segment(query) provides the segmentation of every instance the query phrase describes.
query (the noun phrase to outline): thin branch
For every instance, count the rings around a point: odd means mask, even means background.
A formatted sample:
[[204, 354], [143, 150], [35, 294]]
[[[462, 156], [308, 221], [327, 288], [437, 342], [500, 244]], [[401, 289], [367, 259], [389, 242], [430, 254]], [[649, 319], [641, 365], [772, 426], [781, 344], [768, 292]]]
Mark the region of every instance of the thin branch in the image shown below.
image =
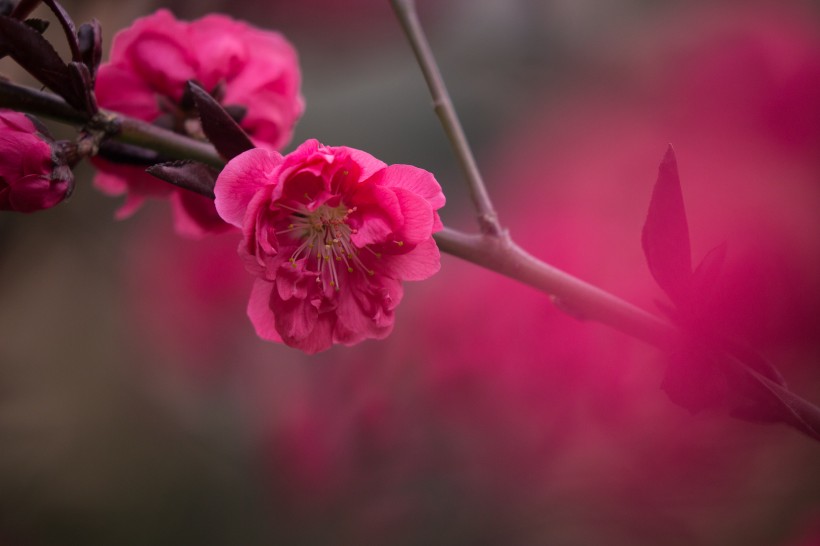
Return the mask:
[[669, 349], [673, 344], [678, 332], [671, 324], [607, 292], [536, 259], [505, 236], [472, 235], [446, 228], [434, 235], [438, 246], [443, 251], [531, 286], [549, 295], [560, 309], [582, 320], [594, 320], [663, 349]]
[[[668, 322], [582, 280], [540, 261], [516, 245], [505, 232], [474, 235], [446, 228], [434, 235], [441, 250], [475, 264], [497, 272], [548, 294], [560, 309], [580, 319], [597, 321], [664, 350], [675, 347], [679, 337], [678, 329]], [[157, 151], [173, 159], [193, 159], [220, 168], [225, 162], [210, 145], [119, 114], [103, 112], [91, 118], [85, 113], [73, 108], [54, 95], [0, 81], [0, 106], [46, 116], [56, 120], [98, 131], [116, 140]], [[727, 353], [727, 361], [730, 367], [748, 378], [753, 389], [765, 398], [773, 398], [786, 406], [789, 412], [784, 421], [813, 438], [820, 439], [820, 408], [785, 389], [752, 369], [734, 355]]]
[[91, 131], [101, 132], [114, 140], [154, 150], [170, 158], [192, 159], [219, 168], [223, 166], [225, 162], [210, 144], [192, 139], [139, 120], [111, 112], [103, 111], [91, 118], [87, 113], [76, 109], [54, 94], [5, 82], [0, 80], [0, 107], [27, 112], [71, 124], [84, 126]]
[[454, 150], [467, 181], [472, 201], [478, 215], [479, 226], [482, 233], [499, 236], [502, 232], [497, 215], [460, 122], [425, 34], [419, 20], [414, 0], [391, 0], [393, 8], [405, 32], [420, 66], [432, 97], [435, 111]]

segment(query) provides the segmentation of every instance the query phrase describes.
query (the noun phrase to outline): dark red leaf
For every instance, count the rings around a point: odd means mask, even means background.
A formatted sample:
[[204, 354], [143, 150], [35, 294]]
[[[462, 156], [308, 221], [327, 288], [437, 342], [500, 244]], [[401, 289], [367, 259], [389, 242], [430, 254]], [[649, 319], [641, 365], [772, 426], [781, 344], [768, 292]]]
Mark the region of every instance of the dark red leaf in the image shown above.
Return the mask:
[[189, 88], [193, 96], [199, 113], [203, 131], [219, 153], [228, 160], [240, 154], [255, 147], [252, 141], [240, 126], [222, 106], [202, 88], [194, 82], [189, 82]]
[[77, 94], [73, 86], [69, 68], [62, 60], [50, 43], [33, 28], [21, 21], [8, 17], [0, 16], [0, 50], [5, 50], [23, 68], [46, 86], [61, 96], [72, 106], [79, 109], [85, 109], [85, 100], [83, 96]]
[[771, 423], [778, 422], [789, 425], [815, 439], [820, 441], [820, 408], [796, 395], [783, 386], [778, 384], [767, 377], [747, 367], [738, 361], [733, 361], [737, 371], [742, 371], [745, 379], [742, 383], [743, 393], [747, 398], [745, 402], [731, 413], [736, 417], [749, 420]]
[[92, 117], [98, 110], [98, 108], [93, 90], [94, 83], [88, 68], [84, 63], [78, 62], [70, 62], [68, 66], [72, 78], [71, 82], [73, 90], [77, 95], [83, 97], [83, 101], [84, 105], [83, 109]]
[[93, 80], [96, 76], [96, 73], [102, 58], [102, 30], [100, 24], [96, 19], [92, 19], [92, 21], [82, 24], [78, 31], [78, 39], [80, 52], [83, 62], [88, 68]]
[[642, 244], [651, 274], [660, 287], [665, 291], [672, 301], [679, 305], [688, 297], [691, 268], [691, 254], [687, 222], [674, 151], [670, 145], [660, 165], [647, 216], [642, 233]]
[[44, 2], [51, 10], [55, 15], [63, 30], [68, 44], [72, 54], [72, 61], [77, 62], [82, 61], [79, 47], [76, 28], [69, 14], [57, 0], [44, 0]]
[[158, 178], [181, 188], [192, 191], [213, 199], [215, 194], [213, 190], [219, 171], [209, 166], [199, 162], [187, 160], [162, 163], [150, 167], [145, 171]]
[[20, 1], [11, 13], [11, 17], [22, 20], [28, 16], [41, 2], [41, 0], [20, 0]]
[[690, 349], [670, 356], [661, 386], [672, 402], [687, 409], [694, 414], [707, 409], [715, 409], [724, 405], [728, 388], [725, 374], [716, 366], [715, 355], [703, 348], [699, 350]]
[[39, 33], [42, 34], [46, 31], [50, 24], [49, 21], [37, 18], [30, 18], [23, 21], [28, 25], [34, 29]]

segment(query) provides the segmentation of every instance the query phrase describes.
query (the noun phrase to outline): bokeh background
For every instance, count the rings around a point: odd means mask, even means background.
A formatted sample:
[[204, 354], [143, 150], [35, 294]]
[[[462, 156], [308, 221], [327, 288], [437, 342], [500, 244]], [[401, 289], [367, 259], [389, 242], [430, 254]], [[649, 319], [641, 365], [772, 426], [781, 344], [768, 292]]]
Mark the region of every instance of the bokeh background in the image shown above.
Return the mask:
[[[736, 421], [717, 409], [695, 415], [671, 403], [660, 388], [666, 361], [657, 351], [600, 325], [567, 317], [538, 292], [446, 255], [432, 280], [408, 285], [392, 337], [310, 357], [257, 339], [243, 311], [251, 282], [235, 255], [236, 234], [192, 242], [172, 234], [167, 203], [154, 203], [123, 223], [112, 220], [119, 202], [93, 190], [90, 167], [77, 168], [78, 189], [67, 203], [35, 215], [0, 214], [0, 543], [4, 546], [119, 545], [678, 545], [809, 546], [820, 544], [820, 446], [791, 429]], [[669, 141], [677, 152], [696, 260], [725, 240], [730, 251], [714, 314], [715, 327], [747, 340], [779, 365], [796, 393], [820, 403], [820, 6], [817, 2], [588, 0], [418, 0], [426, 27], [505, 226], [531, 253], [650, 310], [664, 297], [650, 279], [640, 248], [640, 232], [659, 162]], [[163, 5], [189, 20], [217, 10], [284, 33], [300, 51], [307, 109], [294, 137], [362, 148], [389, 163], [410, 163], [435, 172], [448, 197], [444, 223], [470, 230], [474, 225], [455, 161], [432, 113], [423, 80], [385, 0], [97, 2], [65, 0], [76, 22], [99, 18], [108, 44], [115, 30]], [[25, 80], [7, 58], [0, 73]]]

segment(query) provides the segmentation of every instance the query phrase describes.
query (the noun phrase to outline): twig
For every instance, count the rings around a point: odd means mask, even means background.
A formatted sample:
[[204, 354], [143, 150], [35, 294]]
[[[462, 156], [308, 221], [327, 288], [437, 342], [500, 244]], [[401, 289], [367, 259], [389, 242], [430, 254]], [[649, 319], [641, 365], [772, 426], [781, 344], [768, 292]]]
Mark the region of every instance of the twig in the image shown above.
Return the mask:
[[500, 236], [503, 231], [470, 147], [422, 27], [419, 21], [414, 0], [391, 0], [392, 5], [411, 45], [425, 78], [433, 100], [434, 109], [459, 161], [469, 187], [471, 199], [478, 214], [479, 225], [481, 232], [490, 235]]
[[76, 109], [54, 94], [5, 82], [0, 80], [0, 107], [27, 112], [71, 124], [83, 126], [93, 132], [100, 132], [117, 141], [142, 147], [156, 151], [170, 158], [182, 158], [196, 160], [218, 168], [224, 166], [224, 161], [210, 144], [192, 139], [139, 120], [104, 110], [91, 118], [87, 113]]
[[[668, 322], [582, 280], [540, 261], [519, 247], [503, 231], [498, 234], [469, 234], [445, 228], [434, 236], [441, 250], [475, 264], [497, 272], [550, 295], [559, 308], [579, 318], [597, 321], [664, 350], [675, 347], [679, 334], [677, 328]], [[217, 167], [223, 167], [225, 162], [210, 145], [113, 112], [102, 112], [92, 119], [85, 113], [73, 108], [54, 95], [0, 81], [0, 106], [42, 115], [74, 125], [92, 124], [91, 130], [99, 130], [117, 140], [160, 152], [172, 159], [193, 159]], [[820, 408], [775, 384], [732, 356], [727, 355], [729, 365], [752, 380], [752, 387], [765, 396], [773, 396], [786, 403], [794, 418], [788, 423], [810, 436], [820, 440]]]
[[434, 235], [439, 248], [443, 251], [529, 285], [549, 295], [561, 309], [580, 319], [597, 321], [608, 325], [622, 332], [663, 349], [669, 349], [673, 344], [678, 332], [671, 324], [605, 291], [568, 274], [535, 258], [505, 236], [500, 237], [466, 234], [446, 227]]

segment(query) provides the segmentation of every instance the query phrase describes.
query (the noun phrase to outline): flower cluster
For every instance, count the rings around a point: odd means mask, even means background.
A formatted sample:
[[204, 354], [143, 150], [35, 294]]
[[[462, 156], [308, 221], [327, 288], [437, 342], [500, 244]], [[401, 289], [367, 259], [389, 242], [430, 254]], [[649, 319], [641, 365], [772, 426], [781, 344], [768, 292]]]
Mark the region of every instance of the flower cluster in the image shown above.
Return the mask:
[[286, 156], [263, 149], [253, 149], [234, 158], [220, 174], [215, 187], [217, 211], [226, 222], [242, 229], [243, 237], [239, 250], [248, 270], [256, 276], [247, 312], [259, 336], [313, 353], [324, 350], [336, 343], [353, 344], [368, 338], [383, 338], [392, 331], [395, 309], [403, 295], [401, 280], [424, 280], [438, 271], [440, 255], [431, 234], [443, 228], [437, 212], [446, 200], [432, 173], [409, 165], [387, 165], [364, 152], [346, 147], [327, 147], [311, 139]]
[[73, 186], [73, 176], [71, 171], [58, 156], [53, 145], [53, 141], [44, 129], [37, 127], [31, 119], [22, 113], [5, 110], [0, 110], [0, 210], [18, 211], [27, 213], [49, 208], [59, 203], [69, 195]]
[[[163, 126], [194, 138], [205, 139], [191, 97], [186, 94], [187, 81], [196, 81], [235, 115], [240, 124], [257, 146], [274, 150], [282, 148], [290, 139], [293, 127], [303, 111], [304, 102], [299, 92], [300, 78], [296, 52], [287, 40], [277, 32], [261, 30], [222, 15], [209, 15], [193, 22], [178, 21], [168, 10], [162, 10], [140, 19], [114, 37], [109, 61], [100, 67], [96, 83], [97, 100], [102, 107]], [[175, 188], [143, 172], [142, 168], [97, 159], [95, 163], [99, 170], [94, 185], [109, 195], [127, 194], [126, 202], [118, 212], [120, 218], [130, 216], [149, 197], [170, 197], [177, 231], [193, 237], [229, 228], [218, 216], [211, 201], [194, 193]]]

